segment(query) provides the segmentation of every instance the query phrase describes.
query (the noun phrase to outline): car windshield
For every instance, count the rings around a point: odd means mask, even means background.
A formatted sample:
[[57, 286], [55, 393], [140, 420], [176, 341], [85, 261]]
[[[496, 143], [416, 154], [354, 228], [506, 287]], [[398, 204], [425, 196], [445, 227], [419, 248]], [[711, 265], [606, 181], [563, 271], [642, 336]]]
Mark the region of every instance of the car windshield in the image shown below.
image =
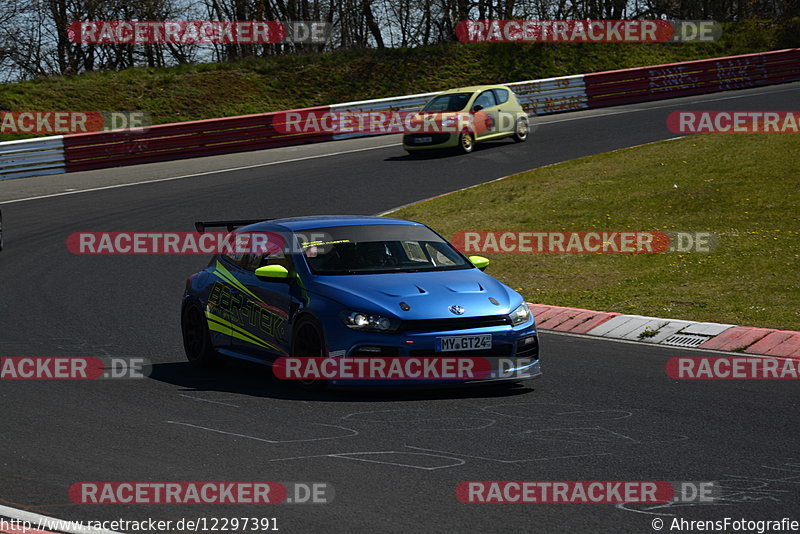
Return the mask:
[[445, 240], [425, 226], [411, 225], [388, 225], [378, 224], [321, 228], [296, 235], [305, 260], [314, 274], [326, 275], [367, 274], [456, 270], [473, 268], [471, 264]]
[[435, 97], [421, 110], [424, 112], [455, 112], [464, 110], [473, 94], [474, 93], [451, 93], [449, 94], [443, 94]]

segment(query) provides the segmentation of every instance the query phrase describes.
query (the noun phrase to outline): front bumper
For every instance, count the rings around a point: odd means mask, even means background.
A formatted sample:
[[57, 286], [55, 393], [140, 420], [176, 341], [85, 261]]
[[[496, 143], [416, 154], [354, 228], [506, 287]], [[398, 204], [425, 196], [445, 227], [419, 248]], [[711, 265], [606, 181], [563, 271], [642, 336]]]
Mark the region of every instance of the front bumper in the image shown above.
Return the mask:
[[[407, 332], [398, 334], [358, 333], [358, 337], [337, 346], [335, 342], [328, 342], [329, 356], [346, 358], [359, 357], [460, 357], [483, 358], [489, 361], [490, 372], [488, 375], [470, 379], [362, 380], [332, 380], [328, 383], [333, 386], [369, 386], [434, 385], [503, 382], [517, 382], [538, 378], [541, 374], [539, 355], [539, 342], [536, 328], [531, 320], [530, 324], [519, 327], [502, 326], [480, 329], [428, 332]], [[451, 352], [437, 352], [436, 347], [436, 339], [445, 336], [471, 336], [492, 334], [492, 348], [487, 350], [474, 350]]]
[[459, 135], [454, 133], [421, 133], [419, 134], [408, 134], [403, 136], [403, 149], [409, 151], [442, 149], [453, 148], [459, 145]]

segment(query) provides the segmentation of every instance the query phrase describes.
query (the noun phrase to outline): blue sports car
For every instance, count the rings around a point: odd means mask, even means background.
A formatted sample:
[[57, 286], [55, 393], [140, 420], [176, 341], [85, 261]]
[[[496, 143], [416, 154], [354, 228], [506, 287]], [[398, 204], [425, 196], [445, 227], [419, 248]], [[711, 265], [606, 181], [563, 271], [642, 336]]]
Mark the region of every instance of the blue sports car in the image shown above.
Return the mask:
[[[195, 222], [198, 232], [217, 226], [238, 233], [268, 236], [268, 244], [249, 253], [227, 252], [213, 256], [205, 269], [188, 277], [182, 305], [182, 335], [188, 361], [200, 365], [213, 365], [225, 356], [273, 365], [281, 357], [369, 358], [454, 357], [483, 358], [491, 364], [491, 371], [474, 380], [465, 379], [456, 382], [518, 381], [539, 377], [539, 345], [533, 316], [520, 294], [483, 272], [490, 260], [477, 256], [465, 257], [438, 233], [421, 223], [381, 217], [351, 216], [313, 216], [270, 220]], [[330, 385], [352, 385], [344, 380], [328, 380]], [[361, 380], [351, 384], [375, 383]]]

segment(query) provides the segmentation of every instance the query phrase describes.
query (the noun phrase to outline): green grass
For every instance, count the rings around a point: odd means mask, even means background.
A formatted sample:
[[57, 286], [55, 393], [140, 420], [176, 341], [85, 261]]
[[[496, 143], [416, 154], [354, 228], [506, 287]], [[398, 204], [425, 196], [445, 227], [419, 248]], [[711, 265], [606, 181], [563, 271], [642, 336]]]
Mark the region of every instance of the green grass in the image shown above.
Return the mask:
[[501, 230], [556, 231], [560, 230], [703, 231], [719, 234], [719, 245], [709, 253], [619, 254], [486, 254], [493, 262], [486, 271], [520, 291], [529, 302], [693, 320], [800, 330], [800, 179], [797, 155], [800, 151], [800, 138], [796, 134], [770, 135], [705, 135], [669, 141], [584, 158], [534, 170], [405, 208], [390, 215], [427, 223], [447, 237], [460, 230]]
[[[726, 26], [721, 40], [714, 43], [689, 44], [449, 44], [410, 49], [342, 51], [327, 54], [282, 56], [231, 63], [188, 65], [171, 68], [134, 68], [119, 72], [91, 73], [73, 77], [53, 77], [0, 85], [0, 110], [64, 110], [143, 111], [149, 114], [154, 124], [240, 115], [439, 90], [465, 85], [516, 81], [755, 52], [800, 45], [800, 32], [791, 31], [792, 25], [779, 26], [771, 22], [748, 21]], [[0, 141], [24, 137], [0, 133]]]

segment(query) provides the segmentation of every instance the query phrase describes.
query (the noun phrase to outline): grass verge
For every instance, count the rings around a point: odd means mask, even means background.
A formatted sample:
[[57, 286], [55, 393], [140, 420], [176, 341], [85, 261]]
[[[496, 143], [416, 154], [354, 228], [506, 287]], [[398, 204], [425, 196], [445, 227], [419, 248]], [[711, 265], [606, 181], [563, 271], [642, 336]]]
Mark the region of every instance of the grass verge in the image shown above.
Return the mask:
[[[509, 82], [757, 52], [800, 45], [800, 36], [793, 25], [764, 21], [745, 21], [726, 25], [721, 40], [711, 43], [669, 43], [635, 44], [603, 43], [581, 44], [454, 43], [410, 49], [346, 50], [317, 55], [288, 55], [225, 63], [186, 65], [168, 68], [133, 68], [118, 72], [90, 73], [72, 77], [58, 76], [0, 85], [0, 110], [144, 111], [157, 124], [257, 113], [440, 90], [466, 85]], [[34, 136], [0, 134], [0, 141]]]
[[448, 238], [460, 230], [575, 231], [651, 231], [655, 230], [713, 232], [719, 236], [719, 243], [710, 253], [616, 254], [484, 254], [493, 261], [487, 272], [519, 291], [530, 302], [692, 320], [800, 330], [800, 179], [797, 155], [800, 151], [800, 138], [793, 134], [696, 136], [616, 151], [545, 167], [404, 208], [389, 215], [425, 222]]

